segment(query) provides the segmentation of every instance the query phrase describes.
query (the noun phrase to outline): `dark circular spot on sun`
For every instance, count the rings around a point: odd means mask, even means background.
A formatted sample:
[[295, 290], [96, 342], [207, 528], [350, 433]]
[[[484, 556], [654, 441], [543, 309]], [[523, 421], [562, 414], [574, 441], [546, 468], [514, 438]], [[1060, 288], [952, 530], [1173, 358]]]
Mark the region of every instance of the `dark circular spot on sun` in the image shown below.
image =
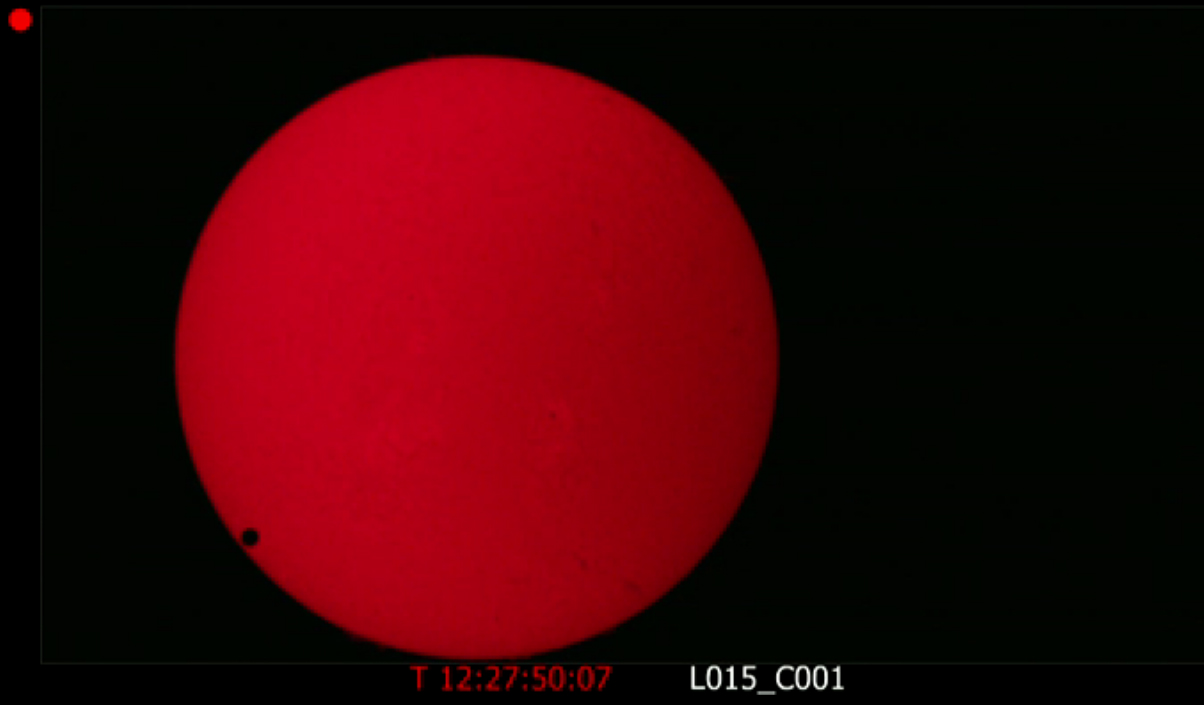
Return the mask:
[[245, 546], [253, 546], [257, 544], [259, 539], [259, 536], [257, 531], [253, 529], [247, 529], [243, 531], [241, 538], [242, 542]]

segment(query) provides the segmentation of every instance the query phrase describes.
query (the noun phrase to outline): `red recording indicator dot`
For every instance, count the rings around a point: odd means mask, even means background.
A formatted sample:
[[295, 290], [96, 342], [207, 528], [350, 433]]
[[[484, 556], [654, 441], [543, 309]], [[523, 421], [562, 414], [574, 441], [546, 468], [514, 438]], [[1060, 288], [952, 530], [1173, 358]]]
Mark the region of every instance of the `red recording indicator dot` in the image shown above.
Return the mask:
[[23, 8], [17, 8], [10, 12], [8, 20], [11, 27], [18, 32], [23, 32], [29, 29], [32, 24], [32, 17], [30, 12]]

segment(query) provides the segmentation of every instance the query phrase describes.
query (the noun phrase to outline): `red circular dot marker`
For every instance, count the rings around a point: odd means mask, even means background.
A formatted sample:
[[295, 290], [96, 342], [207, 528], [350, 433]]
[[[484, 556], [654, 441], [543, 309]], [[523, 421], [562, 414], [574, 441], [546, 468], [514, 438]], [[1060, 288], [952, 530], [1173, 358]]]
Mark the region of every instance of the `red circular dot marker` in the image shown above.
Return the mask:
[[23, 8], [18, 8], [11, 11], [8, 18], [9, 23], [11, 28], [18, 32], [23, 32], [28, 30], [32, 24], [32, 16], [30, 12]]
[[737, 205], [714, 171], [683, 137], [641, 104], [592, 79], [541, 63], [496, 57], [454, 57], [415, 62], [359, 80], [309, 107], [275, 134], [238, 173], [207, 222], [186, 276], [176, 330], [176, 383], [185, 436], [202, 483], [230, 534], [277, 585], [316, 614], [356, 636], [400, 650], [448, 658], [526, 657], [564, 647], [612, 629], [652, 604], [686, 576], [713, 546], [736, 512], [759, 466], [772, 421], [778, 374], [778, 337], [771, 291], [757, 246]]

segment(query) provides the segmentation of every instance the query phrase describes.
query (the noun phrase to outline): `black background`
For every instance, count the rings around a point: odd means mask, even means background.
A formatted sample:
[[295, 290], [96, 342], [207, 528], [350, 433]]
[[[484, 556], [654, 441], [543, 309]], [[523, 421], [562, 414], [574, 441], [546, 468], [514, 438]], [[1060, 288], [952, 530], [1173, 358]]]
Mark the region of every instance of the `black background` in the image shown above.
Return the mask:
[[1201, 354], [1201, 184], [1204, 66], [1197, 60], [1204, 14], [1172, 11], [810, 10], [47, 10], [34, 19], [43, 49], [43, 659], [49, 661], [421, 661], [353, 639], [307, 611], [267, 580], [223, 527], [195, 476], [179, 424], [172, 378], [173, 321], [191, 251], [217, 198], [253, 151], [295, 114], [350, 81], [409, 61], [454, 54], [502, 54], [552, 63], [599, 79], [650, 107], [686, 136], [723, 177], [759, 240], [779, 310], [782, 364], [777, 417], [762, 469], [737, 519], [698, 569], [663, 600], [610, 634], [546, 656], [549, 661], [610, 662], [1074, 661], [1204, 660], [1201, 559]]

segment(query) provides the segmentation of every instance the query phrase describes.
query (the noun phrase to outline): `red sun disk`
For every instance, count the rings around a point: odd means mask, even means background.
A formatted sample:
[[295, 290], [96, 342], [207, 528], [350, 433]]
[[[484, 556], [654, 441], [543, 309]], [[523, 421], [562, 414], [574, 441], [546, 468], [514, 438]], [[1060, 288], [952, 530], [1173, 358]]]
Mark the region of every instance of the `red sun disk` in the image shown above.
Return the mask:
[[545, 64], [495, 57], [453, 57], [413, 63], [357, 81], [305, 110], [270, 139], [237, 175], [208, 221], [187, 274], [177, 326], [176, 377], [183, 427], [198, 473], [220, 517], [234, 535], [254, 527], [260, 540], [246, 551], [275, 583], [312, 611], [355, 635], [408, 652], [451, 658], [527, 657], [582, 641], [626, 621], [678, 584], [710, 549], [736, 512], [758, 468], [772, 419], [778, 372], [777, 332], [769, 283], [749, 227], [719, 178], [687, 141], [645, 107], [594, 80]]

